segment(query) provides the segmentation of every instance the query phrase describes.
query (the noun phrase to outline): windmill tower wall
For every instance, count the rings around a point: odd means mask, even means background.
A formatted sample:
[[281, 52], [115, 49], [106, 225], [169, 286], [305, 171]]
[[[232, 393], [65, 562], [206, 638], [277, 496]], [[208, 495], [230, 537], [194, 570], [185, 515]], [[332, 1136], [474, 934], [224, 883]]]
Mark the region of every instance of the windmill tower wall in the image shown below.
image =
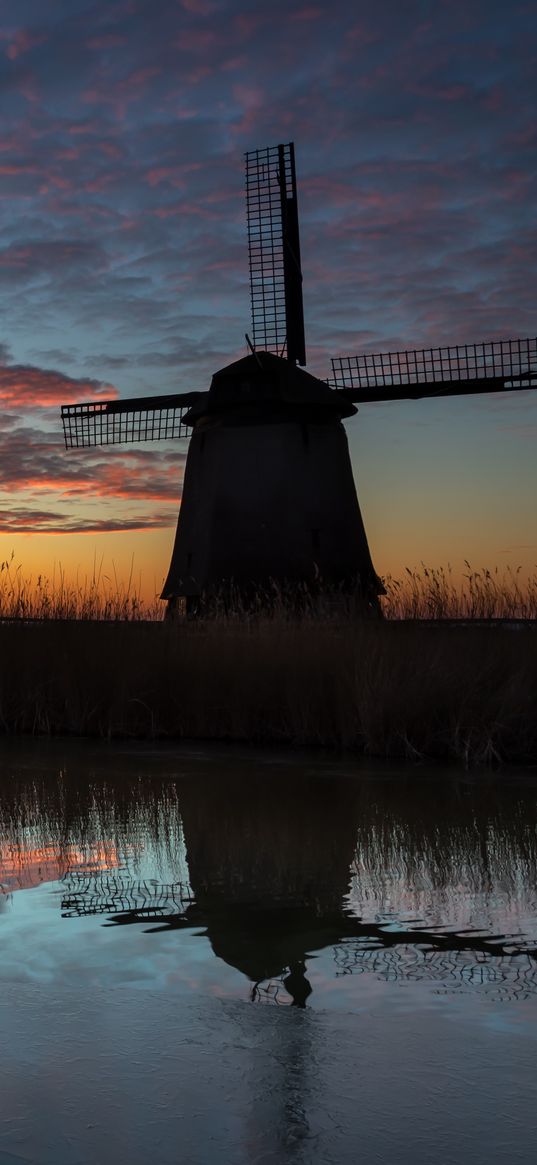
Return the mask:
[[321, 582], [348, 589], [358, 586], [364, 596], [373, 601], [380, 588], [371, 560], [353, 479], [346, 434], [340, 419], [337, 396], [327, 385], [264, 352], [262, 369], [252, 356], [216, 375], [200, 415], [191, 419], [194, 426], [188, 453], [181, 506], [171, 564], [162, 597], [169, 600], [221, 591], [232, 585], [245, 594], [275, 582], [283, 586]]

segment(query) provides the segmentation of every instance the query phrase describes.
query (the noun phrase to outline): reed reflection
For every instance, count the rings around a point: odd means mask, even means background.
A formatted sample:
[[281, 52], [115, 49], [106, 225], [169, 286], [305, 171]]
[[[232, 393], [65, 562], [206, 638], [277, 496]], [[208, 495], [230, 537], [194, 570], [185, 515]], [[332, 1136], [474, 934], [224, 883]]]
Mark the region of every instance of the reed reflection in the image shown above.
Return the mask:
[[507, 1000], [537, 993], [537, 816], [534, 790], [420, 781], [360, 781], [336, 775], [298, 774], [295, 768], [277, 765], [238, 774], [221, 769], [209, 775], [201, 763], [179, 780], [108, 775], [102, 780], [15, 781], [1, 805], [3, 882], [9, 855], [52, 850], [62, 882], [62, 911], [66, 918], [95, 915], [114, 927], [144, 924], [149, 933], [194, 928], [209, 939], [214, 954], [248, 978], [252, 999], [305, 1006], [311, 993], [314, 952], [331, 950], [334, 977], [370, 973], [383, 980], [433, 980], [440, 990], [485, 990]]

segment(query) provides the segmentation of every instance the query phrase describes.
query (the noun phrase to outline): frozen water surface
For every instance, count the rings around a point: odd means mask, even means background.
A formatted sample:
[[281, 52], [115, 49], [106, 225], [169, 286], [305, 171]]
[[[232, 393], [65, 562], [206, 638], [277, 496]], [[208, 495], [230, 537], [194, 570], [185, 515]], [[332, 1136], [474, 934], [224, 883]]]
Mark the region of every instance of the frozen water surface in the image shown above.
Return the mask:
[[39, 1165], [128, 1165], [291, 1163], [526, 1163], [535, 1162], [537, 1030], [537, 782], [530, 772], [484, 776], [231, 748], [109, 746], [87, 743], [10, 741], [0, 750], [0, 1006], [3, 1053], [0, 1074], [0, 1165], [29, 1162]]

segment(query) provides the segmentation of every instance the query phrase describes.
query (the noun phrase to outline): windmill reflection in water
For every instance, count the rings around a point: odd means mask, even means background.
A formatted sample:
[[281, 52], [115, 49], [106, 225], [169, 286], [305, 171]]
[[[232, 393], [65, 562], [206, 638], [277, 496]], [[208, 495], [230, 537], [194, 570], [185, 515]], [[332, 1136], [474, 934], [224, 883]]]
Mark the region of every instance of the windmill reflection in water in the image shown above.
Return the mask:
[[[331, 950], [336, 977], [369, 972], [386, 981], [433, 981], [442, 992], [458, 987], [483, 990], [501, 1000], [537, 995], [537, 931], [530, 941], [519, 934], [493, 934], [480, 918], [467, 917], [461, 927], [447, 916], [427, 922], [411, 914], [412, 905], [431, 913], [416, 887], [424, 881], [448, 902], [451, 880], [456, 883], [465, 869], [477, 901], [495, 893], [496, 885], [507, 886], [516, 865], [504, 845], [512, 827], [512, 842], [523, 843], [521, 856], [528, 885], [537, 885], [537, 853], [531, 823], [499, 815], [497, 848], [489, 821], [471, 822], [461, 831], [456, 798], [438, 828], [438, 798], [425, 792], [405, 812], [398, 796], [395, 805], [366, 797], [353, 782], [306, 777], [280, 794], [245, 779], [181, 781], [178, 785], [179, 810], [187, 853], [188, 881], [161, 883], [130, 877], [128, 870], [68, 871], [63, 880], [62, 911], [64, 916], [101, 915], [113, 926], [144, 924], [149, 933], [195, 929], [209, 940], [214, 954], [249, 979], [252, 999], [304, 1007], [312, 989], [306, 968], [319, 952]], [[393, 892], [395, 881], [401, 885], [400, 901]]]

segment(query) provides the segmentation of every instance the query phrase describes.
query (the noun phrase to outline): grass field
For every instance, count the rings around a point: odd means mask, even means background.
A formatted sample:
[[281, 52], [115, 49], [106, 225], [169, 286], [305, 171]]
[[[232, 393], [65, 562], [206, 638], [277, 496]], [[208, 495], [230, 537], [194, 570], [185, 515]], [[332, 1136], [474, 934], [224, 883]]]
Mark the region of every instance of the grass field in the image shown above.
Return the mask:
[[[400, 580], [387, 575], [383, 580], [386, 593], [381, 599], [383, 614], [386, 619], [446, 619], [469, 618], [537, 619], [537, 574], [523, 578], [520, 571], [475, 569], [465, 562], [465, 570], [457, 580], [449, 567], [436, 569], [424, 565], [411, 571], [408, 567]], [[152, 620], [159, 621], [164, 618], [166, 606], [156, 595], [152, 603], [141, 599], [130, 579], [123, 583], [116, 578], [104, 578], [98, 568], [82, 581], [66, 579], [60, 567], [55, 578], [26, 578], [21, 568], [13, 559], [0, 562], [0, 619]], [[289, 609], [285, 594], [275, 588], [261, 596], [260, 607], [268, 597], [274, 616], [286, 615]], [[335, 606], [339, 613], [347, 607], [347, 614], [352, 616], [352, 603], [346, 604], [339, 594], [332, 592], [326, 598], [324, 614], [330, 617]], [[216, 607], [212, 614], [221, 617], [221, 611]], [[322, 605], [316, 600], [314, 605], [317, 613]], [[305, 609], [312, 608], [305, 595]]]
[[[477, 620], [536, 618], [536, 580], [523, 587], [515, 575], [501, 580], [491, 572], [470, 572], [462, 591], [451, 584], [449, 572], [409, 572], [406, 583], [387, 585], [388, 619], [364, 620], [352, 608], [329, 599], [323, 611], [313, 607], [301, 616], [290, 614], [280, 596], [269, 614], [218, 613], [209, 618], [163, 622], [126, 593], [111, 598], [89, 591], [54, 593], [42, 585], [42, 595], [22, 605], [16, 592], [0, 611], [0, 729], [5, 733], [42, 733], [177, 739], [218, 739], [314, 745], [384, 757], [456, 759], [466, 765], [537, 761], [537, 630], [529, 623], [486, 625]], [[461, 627], [449, 624], [456, 617], [467, 620]]]

